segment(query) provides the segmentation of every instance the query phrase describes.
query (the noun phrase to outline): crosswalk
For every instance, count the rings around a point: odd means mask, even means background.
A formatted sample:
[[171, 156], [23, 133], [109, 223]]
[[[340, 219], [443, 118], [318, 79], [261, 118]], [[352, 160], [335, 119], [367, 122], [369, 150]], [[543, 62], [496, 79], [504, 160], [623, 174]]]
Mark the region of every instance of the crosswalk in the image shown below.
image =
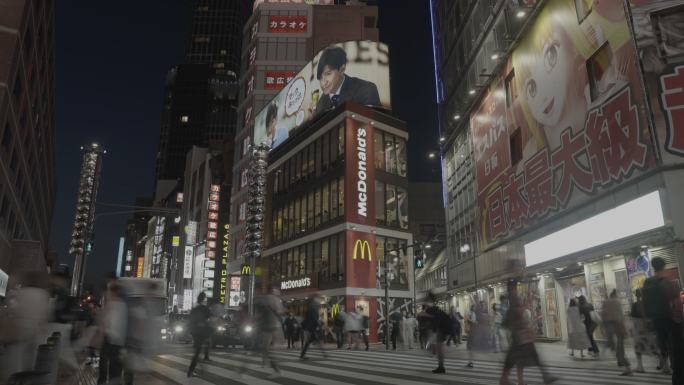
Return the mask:
[[[241, 352], [212, 352], [211, 361], [199, 364], [200, 377], [186, 378], [186, 372], [192, 357], [189, 349], [160, 355], [149, 365], [156, 378], [163, 378], [165, 383], [196, 385], [233, 384], [266, 385], [287, 384], [343, 385], [348, 384], [394, 385], [455, 384], [498, 385], [502, 363], [477, 361], [474, 368], [465, 368], [466, 360], [450, 359], [445, 363], [447, 374], [431, 374], [436, 364], [435, 359], [424, 355], [378, 351], [354, 351], [338, 350], [328, 351], [326, 359], [317, 351], [310, 352], [306, 361], [299, 360], [297, 351], [277, 350], [273, 353], [281, 367], [281, 376], [276, 376], [268, 365], [262, 367], [262, 357]], [[639, 384], [660, 385], [671, 384], [670, 377], [659, 374], [636, 374], [631, 377], [620, 377], [618, 368], [613, 371], [550, 367], [549, 371], [559, 379], [555, 384], [564, 385], [576, 384], [587, 385], [635, 385]], [[534, 367], [524, 371], [527, 384], [542, 384], [541, 373]], [[514, 372], [510, 383], [515, 383]]]

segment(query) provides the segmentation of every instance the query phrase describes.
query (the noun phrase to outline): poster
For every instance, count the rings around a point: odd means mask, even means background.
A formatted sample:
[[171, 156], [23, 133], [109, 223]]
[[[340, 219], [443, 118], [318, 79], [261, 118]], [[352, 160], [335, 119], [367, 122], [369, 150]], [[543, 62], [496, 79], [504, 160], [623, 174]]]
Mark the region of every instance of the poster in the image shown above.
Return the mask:
[[549, 0], [541, 11], [530, 31], [521, 41], [480, 104], [470, 116], [478, 190], [478, 205], [481, 209], [481, 239], [485, 250], [495, 244], [589, 200], [592, 196], [611, 189], [655, 166], [656, 160], [649, 126], [643, 108], [644, 97], [640, 83], [635, 55], [621, 0], [604, 0], [590, 8], [587, 14], [578, 14], [574, 0]]

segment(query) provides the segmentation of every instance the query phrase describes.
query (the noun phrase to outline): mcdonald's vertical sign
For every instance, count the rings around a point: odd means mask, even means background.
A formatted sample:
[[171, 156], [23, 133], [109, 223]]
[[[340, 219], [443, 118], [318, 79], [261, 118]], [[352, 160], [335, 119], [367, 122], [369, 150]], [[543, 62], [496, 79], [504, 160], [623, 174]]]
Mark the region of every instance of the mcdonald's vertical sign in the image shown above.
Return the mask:
[[375, 235], [371, 233], [360, 232], [356, 231], [347, 231], [346, 236], [346, 253], [347, 287], [368, 288], [375, 288], [375, 281], [377, 261]]
[[345, 184], [345, 215], [348, 222], [371, 226], [375, 225], [375, 204], [374, 199], [375, 175], [373, 143], [373, 126], [368, 123], [358, 121], [352, 118], [347, 118], [346, 123], [345, 137], [347, 150], [345, 153], [346, 161], [345, 179], [350, 182]]

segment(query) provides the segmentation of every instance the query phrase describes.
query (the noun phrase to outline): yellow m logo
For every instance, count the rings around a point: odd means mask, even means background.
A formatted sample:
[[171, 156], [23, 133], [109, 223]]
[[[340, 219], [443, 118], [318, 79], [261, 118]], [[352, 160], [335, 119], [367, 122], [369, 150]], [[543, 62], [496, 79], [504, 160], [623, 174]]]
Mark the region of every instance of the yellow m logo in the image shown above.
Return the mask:
[[248, 265], [243, 265], [242, 270], [242, 275], [250, 275], [251, 273], [251, 267]]
[[354, 244], [353, 253], [353, 259], [356, 260], [360, 255], [360, 259], [365, 259], [367, 254], [369, 262], [372, 261], [372, 253], [370, 245], [368, 241], [364, 240], [356, 240]]
[[333, 317], [337, 315], [339, 313], [340, 309], [340, 305], [338, 304], [333, 304], [332, 307], [331, 312]]

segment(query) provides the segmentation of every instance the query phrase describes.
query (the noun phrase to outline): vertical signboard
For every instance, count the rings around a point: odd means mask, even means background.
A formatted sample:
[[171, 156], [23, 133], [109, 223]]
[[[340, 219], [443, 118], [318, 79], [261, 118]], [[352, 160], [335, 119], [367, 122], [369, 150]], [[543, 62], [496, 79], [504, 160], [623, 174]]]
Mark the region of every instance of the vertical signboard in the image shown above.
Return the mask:
[[136, 277], [138, 278], [142, 278], [144, 273], [145, 258], [143, 257], [138, 257], [137, 262]]
[[371, 226], [375, 226], [375, 170], [373, 152], [373, 126], [368, 123], [363, 123], [351, 118], [346, 118], [346, 149], [345, 153], [346, 169], [345, 200], [345, 212], [348, 222]]
[[378, 257], [376, 254], [376, 239], [375, 234], [355, 231], [346, 231], [346, 255], [347, 287], [364, 288], [376, 288], [376, 266]]
[[193, 290], [191, 289], [186, 289], [184, 290], [183, 299], [183, 310], [185, 311], [189, 311], [192, 309], [193, 299]]
[[209, 259], [214, 259], [216, 256], [216, 247], [218, 236], [218, 224], [220, 193], [220, 186], [213, 183], [210, 187], [210, 193], [208, 199], [208, 220], [207, 225], [206, 246], [205, 257]]
[[192, 278], [193, 256], [194, 258], [193, 247], [191, 246], [185, 246], [184, 257], [183, 279], [187, 279]]
[[238, 307], [241, 302], [241, 276], [230, 276], [229, 300], [229, 307]]
[[228, 272], [227, 270], [230, 246], [230, 224], [224, 224], [221, 229], [221, 244], [220, 257], [217, 261], [216, 266], [218, 273], [216, 276], [216, 281], [214, 287], [214, 298], [217, 298], [221, 304], [225, 304], [228, 290]]

